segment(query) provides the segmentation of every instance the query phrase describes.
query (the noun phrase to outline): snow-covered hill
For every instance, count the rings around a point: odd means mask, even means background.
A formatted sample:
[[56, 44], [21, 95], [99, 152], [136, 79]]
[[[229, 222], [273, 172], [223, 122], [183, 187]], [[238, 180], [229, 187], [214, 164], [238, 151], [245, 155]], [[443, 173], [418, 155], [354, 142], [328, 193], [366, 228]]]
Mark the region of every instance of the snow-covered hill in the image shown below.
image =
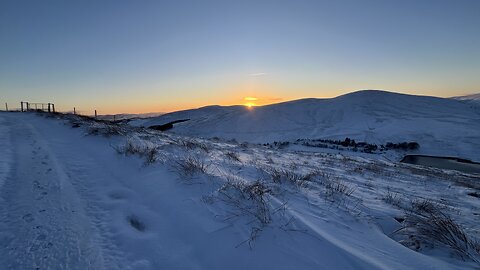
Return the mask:
[[186, 122], [176, 124], [171, 131], [179, 134], [209, 138], [214, 137], [260, 143], [276, 141], [295, 140], [301, 138], [312, 138], [343, 139], [347, 137], [360, 141], [379, 144], [390, 142], [415, 141], [421, 145], [420, 154], [457, 156], [480, 161], [480, 108], [459, 100], [434, 97], [409, 95], [375, 90], [364, 90], [329, 99], [304, 99], [259, 107], [249, 108], [242, 106], [210, 106], [197, 109], [174, 112], [157, 117], [132, 121], [132, 125], [147, 126], [162, 124], [181, 119], [191, 119]]
[[480, 102], [480, 93], [476, 94], [461, 96], [453, 97], [453, 99], [461, 100], [470, 101]]
[[70, 114], [5, 113], [0, 112], [0, 239], [0, 269], [270, 269], [366, 269], [477, 269], [480, 264], [479, 223], [480, 208], [478, 175], [359, 157], [350, 157], [339, 154], [294, 151], [257, 145], [193, 138], [146, 129], [133, 128], [123, 123], [102, 121]]
[[453, 97], [452, 99], [458, 100], [463, 102], [469, 105], [480, 109], [480, 93], [476, 94], [461, 96]]

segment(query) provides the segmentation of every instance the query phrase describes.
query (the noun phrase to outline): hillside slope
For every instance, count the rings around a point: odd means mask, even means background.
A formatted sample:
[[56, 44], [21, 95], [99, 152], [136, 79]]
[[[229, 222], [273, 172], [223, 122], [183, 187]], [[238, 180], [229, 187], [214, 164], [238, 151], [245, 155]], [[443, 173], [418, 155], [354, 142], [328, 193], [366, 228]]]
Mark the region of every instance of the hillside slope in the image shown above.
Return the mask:
[[[0, 205], [0, 269], [227, 269], [411, 269], [475, 269], [480, 264], [480, 253], [475, 244], [479, 236], [478, 176], [449, 171], [333, 154], [293, 151], [191, 138], [71, 115], [26, 113], [0, 113]], [[440, 239], [429, 232], [443, 228], [430, 220], [439, 217], [458, 227]]]
[[349, 137], [359, 141], [381, 144], [386, 142], [415, 141], [420, 142], [422, 154], [458, 156], [480, 161], [480, 154], [474, 150], [480, 148], [480, 108], [458, 100], [433, 97], [408, 95], [375, 90], [364, 90], [329, 99], [305, 99], [252, 108], [241, 106], [212, 106], [170, 113], [158, 117], [133, 121], [131, 124], [145, 126], [163, 124], [180, 119], [191, 119], [175, 126], [172, 132], [185, 135], [207, 137], [215, 137], [260, 143], [276, 141], [295, 140], [299, 138], [317, 138], [342, 139]]

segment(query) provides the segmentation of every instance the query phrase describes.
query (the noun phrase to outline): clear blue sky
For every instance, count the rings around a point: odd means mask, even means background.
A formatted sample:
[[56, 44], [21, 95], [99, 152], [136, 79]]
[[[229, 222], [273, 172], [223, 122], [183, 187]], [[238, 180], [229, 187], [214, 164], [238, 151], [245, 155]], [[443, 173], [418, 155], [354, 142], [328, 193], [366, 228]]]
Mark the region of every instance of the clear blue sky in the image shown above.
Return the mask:
[[55, 102], [60, 109], [67, 110], [74, 106], [86, 112], [96, 108], [105, 113], [126, 112], [168, 111], [211, 104], [243, 104], [245, 97], [255, 97], [258, 104], [262, 104], [305, 97], [329, 97], [360, 89], [384, 89], [399, 92], [443, 96], [452, 96], [480, 92], [480, 1], [457, 0], [379, 1], [216, 1], [79, 1], [8, 1], [0, 0], [0, 101], [16, 104], [21, 100]]

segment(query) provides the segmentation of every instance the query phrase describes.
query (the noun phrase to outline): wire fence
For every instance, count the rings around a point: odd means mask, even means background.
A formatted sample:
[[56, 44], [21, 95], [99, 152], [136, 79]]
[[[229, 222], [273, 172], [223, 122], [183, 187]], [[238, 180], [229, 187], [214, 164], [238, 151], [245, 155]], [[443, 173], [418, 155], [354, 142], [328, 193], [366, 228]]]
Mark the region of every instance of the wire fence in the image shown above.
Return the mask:
[[55, 105], [52, 103], [41, 103], [23, 102], [22, 100], [21, 105], [21, 111], [32, 111], [32, 110], [36, 111], [55, 112]]
[[[16, 112], [39, 111], [55, 113], [56, 112], [61, 112], [65, 113], [82, 115], [93, 116], [97, 119], [97, 110], [95, 109], [89, 113], [86, 111], [80, 111], [73, 107], [73, 110], [64, 111], [60, 111], [56, 110], [54, 103], [29, 102], [21, 101], [20, 103], [20, 107], [13, 107], [5, 101], [5, 107], [2, 109], [5, 111]], [[103, 118], [107, 117], [108, 118], [114, 118], [111, 120], [115, 120], [116, 115], [112, 115], [110, 116], [100, 116]]]

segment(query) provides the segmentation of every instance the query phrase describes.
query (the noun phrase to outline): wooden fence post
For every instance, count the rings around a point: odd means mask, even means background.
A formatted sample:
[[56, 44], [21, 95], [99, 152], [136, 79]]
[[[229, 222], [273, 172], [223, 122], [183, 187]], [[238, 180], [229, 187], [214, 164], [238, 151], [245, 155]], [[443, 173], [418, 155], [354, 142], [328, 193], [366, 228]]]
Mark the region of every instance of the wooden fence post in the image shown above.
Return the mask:
[[51, 106], [52, 104], [52, 110], [54, 114], [55, 112], [55, 106], [52, 102]]
[[95, 110], [95, 118], [97, 118], [97, 110]]
[[8, 105], [6, 101], [5, 105], [7, 113], [8, 111]]
[[74, 108], [73, 113], [75, 116], [76, 114], [76, 108], [74, 106], [73, 110]]
[[21, 101], [21, 112], [23, 112], [24, 111], [23, 106], [23, 101]]

